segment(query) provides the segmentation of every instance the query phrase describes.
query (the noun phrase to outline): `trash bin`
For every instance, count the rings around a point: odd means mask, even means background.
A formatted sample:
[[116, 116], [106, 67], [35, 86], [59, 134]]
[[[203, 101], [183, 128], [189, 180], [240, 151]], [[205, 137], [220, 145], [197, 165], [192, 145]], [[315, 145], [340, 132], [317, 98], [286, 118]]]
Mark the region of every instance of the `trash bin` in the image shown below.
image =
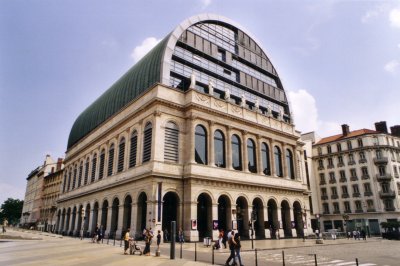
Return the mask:
[[205, 237], [203, 241], [204, 245], [205, 246], [209, 247], [211, 244], [211, 238], [209, 237]]

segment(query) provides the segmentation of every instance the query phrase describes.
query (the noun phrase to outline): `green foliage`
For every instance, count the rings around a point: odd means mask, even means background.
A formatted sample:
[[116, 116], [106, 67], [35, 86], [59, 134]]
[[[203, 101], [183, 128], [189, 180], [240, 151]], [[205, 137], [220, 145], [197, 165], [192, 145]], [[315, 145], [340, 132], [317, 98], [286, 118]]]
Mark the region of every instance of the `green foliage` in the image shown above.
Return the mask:
[[23, 205], [23, 200], [8, 198], [1, 206], [2, 211], [0, 213], [0, 222], [2, 223], [4, 219], [7, 219], [9, 225], [18, 224], [21, 217]]

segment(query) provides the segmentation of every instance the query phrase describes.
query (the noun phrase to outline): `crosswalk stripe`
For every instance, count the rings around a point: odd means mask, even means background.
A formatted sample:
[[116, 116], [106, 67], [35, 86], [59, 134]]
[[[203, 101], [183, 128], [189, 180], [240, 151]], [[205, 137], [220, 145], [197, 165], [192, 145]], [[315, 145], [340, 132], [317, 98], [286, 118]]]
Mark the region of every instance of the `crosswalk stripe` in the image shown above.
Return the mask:
[[362, 263], [364, 264], [359, 264], [359, 266], [374, 266], [377, 264], [369, 263]]
[[356, 263], [352, 261], [353, 262], [345, 262], [336, 264], [336, 266], [339, 266], [352, 265]]

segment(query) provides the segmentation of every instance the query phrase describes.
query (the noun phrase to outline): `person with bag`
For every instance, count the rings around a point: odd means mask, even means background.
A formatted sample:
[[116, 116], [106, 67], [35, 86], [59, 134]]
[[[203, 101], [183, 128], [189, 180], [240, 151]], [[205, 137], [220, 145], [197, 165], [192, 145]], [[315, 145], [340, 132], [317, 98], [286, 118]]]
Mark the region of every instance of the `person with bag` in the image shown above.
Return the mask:
[[240, 253], [241, 248], [241, 244], [239, 232], [238, 234], [237, 232], [234, 236], [234, 240], [236, 244], [235, 245], [235, 261], [237, 261], [236, 265], [243, 266]]
[[150, 230], [146, 229], [145, 238], [145, 248], [143, 252], [144, 255], [149, 256], [150, 256], [150, 247], [153, 235], [151, 234]]
[[124, 236], [124, 255], [128, 255], [127, 251], [129, 248], [129, 244], [130, 236], [129, 234], [130, 228], [128, 228]]
[[233, 264], [235, 264], [235, 247], [236, 243], [234, 239], [234, 233], [233, 229], [229, 235], [228, 233], [228, 244], [230, 251], [230, 255], [227, 260], [225, 264], [226, 266], [230, 265], [230, 261], [233, 260]]

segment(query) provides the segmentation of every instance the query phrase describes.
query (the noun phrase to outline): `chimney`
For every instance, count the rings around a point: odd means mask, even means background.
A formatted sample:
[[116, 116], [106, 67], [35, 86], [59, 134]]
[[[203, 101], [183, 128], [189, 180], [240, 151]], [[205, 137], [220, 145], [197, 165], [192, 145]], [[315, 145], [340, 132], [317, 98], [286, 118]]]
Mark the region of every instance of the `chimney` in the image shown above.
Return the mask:
[[376, 132], [377, 131], [381, 133], [386, 133], [387, 135], [388, 131], [387, 128], [386, 121], [379, 121], [381, 122], [376, 122], [375, 125]]
[[58, 158], [57, 162], [57, 166], [56, 171], [62, 170], [61, 169], [63, 161], [63, 158]]
[[344, 124], [340, 127], [342, 127], [342, 132], [343, 136], [347, 136], [350, 132], [350, 129], [348, 125], [346, 124]]
[[390, 127], [391, 133], [392, 135], [400, 137], [400, 125], [397, 125]]

